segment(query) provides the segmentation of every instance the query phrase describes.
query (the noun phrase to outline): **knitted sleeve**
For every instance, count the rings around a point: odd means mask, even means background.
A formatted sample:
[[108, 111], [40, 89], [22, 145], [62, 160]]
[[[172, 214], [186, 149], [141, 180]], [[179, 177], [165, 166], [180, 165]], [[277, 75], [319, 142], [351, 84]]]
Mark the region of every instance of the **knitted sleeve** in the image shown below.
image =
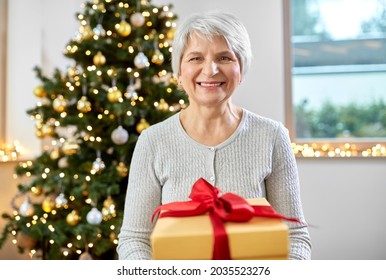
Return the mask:
[[[267, 198], [272, 206], [280, 213], [286, 216], [295, 217], [304, 222], [305, 220], [303, 213], [300, 195], [300, 187], [297, 167], [289, 136], [288, 131], [281, 123], [277, 130], [277, 134], [272, 153], [272, 172], [266, 180], [266, 184]], [[290, 250], [289, 259], [311, 259], [311, 244], [307, 226], [289, 222], [290, 245]]]

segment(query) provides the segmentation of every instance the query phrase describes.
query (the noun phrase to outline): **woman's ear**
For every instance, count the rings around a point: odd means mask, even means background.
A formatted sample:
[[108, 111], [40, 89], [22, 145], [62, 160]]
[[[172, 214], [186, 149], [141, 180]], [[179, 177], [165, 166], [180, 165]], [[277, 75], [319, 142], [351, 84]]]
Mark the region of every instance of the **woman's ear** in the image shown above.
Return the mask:
[[180, 90], [184, 90], [183, 87], [182, 82], [183, 84], [182, 79], [180, 74], [178, 74], [177, 79], [177, 86]]

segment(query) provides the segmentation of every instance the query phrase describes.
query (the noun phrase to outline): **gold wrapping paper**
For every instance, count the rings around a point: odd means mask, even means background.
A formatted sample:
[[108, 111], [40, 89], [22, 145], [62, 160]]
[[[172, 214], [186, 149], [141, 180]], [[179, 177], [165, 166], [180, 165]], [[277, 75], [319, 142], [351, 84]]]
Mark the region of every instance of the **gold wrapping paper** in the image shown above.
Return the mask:
[[[213, 230], [209, 216], [206, 214], [200, 216], [172, 218], [168, 217], [162, 218], [157, 220], [151, 235], [152, 257], [155, 260], [208, 260], [212, 259], [213, 247], [214, 239], [213, 234]], [[245, 223], [226, 222], [225, 226], [228, 237], [232, 259], [287, 259], [289, 251], [289, 242], [288, 227], [283, 221], [279, 219], [260, 217], [255, 217]], [[268, 201], [264, 198], [246, 199], [251, 205], [269, 205]]]

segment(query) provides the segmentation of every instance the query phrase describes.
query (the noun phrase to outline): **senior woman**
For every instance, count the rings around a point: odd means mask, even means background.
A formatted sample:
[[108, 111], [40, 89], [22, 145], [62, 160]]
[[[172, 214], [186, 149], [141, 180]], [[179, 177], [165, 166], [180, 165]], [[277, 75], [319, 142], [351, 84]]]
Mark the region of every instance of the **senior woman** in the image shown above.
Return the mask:
[[[151, 220], [152, 213], [159, 205], [171, 202], [188, 200], [192, 185], [201, 177], [217, 187], [224, 193], [231, 192], [246, 198], [266, 197], [269, 202], [278, 213], [305, 221], [301, 203], [297, 169], [287, 129], [281, 123], [253, 113], [234, 104], [231, 99], [248, 70], [252, 57], [249, 36], [243, 24], [234, 15], [220, 12], [209, 12], [190, 16], [178, 27], [173, 44], [172, 61], [173, 72], [178, 79], [179, 86], [185, 91], [189, 98], [189, 106], [166, 120], [150, 127], [142, 132], [137, 142], [131, 164], [125, 206], [123, 222], [119, 236], [117, 251], [120, 259], [151, 259], [150, 235], [153, 227]], [[311, 259], [310, 237], [307, 228], [304, 224], [289, 223], [290, 247], [289, 259]]]

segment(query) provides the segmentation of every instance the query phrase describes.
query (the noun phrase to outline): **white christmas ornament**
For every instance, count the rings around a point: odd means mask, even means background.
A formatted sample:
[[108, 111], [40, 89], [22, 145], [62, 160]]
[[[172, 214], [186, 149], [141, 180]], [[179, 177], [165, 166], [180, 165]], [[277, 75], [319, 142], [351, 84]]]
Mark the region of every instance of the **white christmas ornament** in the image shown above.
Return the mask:
[[32, 204], [30, 203], [29, 198], [30, 197], [26, 196], [23, 202], [20, 206], [19, 209], [19, 213], [23, 216], [28, 217], [33, 215], [34, 213], [34, 209]]
[[97, 24], [97, 26], [93, 29], [93, 33], [98, 36], [100, 37], [104, 37], [106, 34], [106, 32], [102, 25], [103, 24]]
[[56, 206], [57, 207], [59, 208], [67, 204], [68, 202], [68, 201], [65, 197], [64, 193], [60, 193], [56, 198], [55, 200]]
[[130, 18], [130, 21], [132, 25], [136, 27], [140, 27], [145, 23], [145, 19], [143, 15], [139, 12], [134, 13]]
[[147, 67], [149, 65], [149, 61], [145, 54], [143, 52], [139, 52], [135, 57], [134, 59], [134, 63], [137, 68], [141, 69]]
[[67, 168], [69, 166], [68, 162], [67, 157], [61, 157], [63, 158], [59, 159], [58, 163], [58, 167], [61, 168]]
[[129, 135], [128, 131], [126, 130], [125, 130], [121, 125], [114, 129], [111, 135], [111, 138], [113, 142], [117, 145], [120, 145], [125, 143], [128, 141]]
[[91, 224], [95, 225], [96, 224], [100, 224], [102, 220], [102, 213], [95, 207], [93, 207], [87, 214], [86, 218], [88, 223]]
[[92, 173], [94, 174], [104, 169], [105, 169], [105, 164], [101, 158], [99, 157], [93, 162], [92, 169]]

